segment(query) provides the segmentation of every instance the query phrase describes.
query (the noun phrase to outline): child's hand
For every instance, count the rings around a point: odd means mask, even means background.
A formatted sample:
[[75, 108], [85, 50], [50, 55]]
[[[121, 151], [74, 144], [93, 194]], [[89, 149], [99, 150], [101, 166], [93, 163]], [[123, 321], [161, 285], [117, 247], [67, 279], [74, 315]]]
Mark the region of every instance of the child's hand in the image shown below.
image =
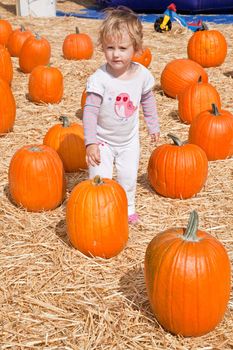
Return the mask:
[[160, 133], [155, 133], [150, 135], [151, 137], [151, 142], [155, 143], [155, 144], [159, 141]]
[[88, 167], [89, 165], [94, 166], [99, 165], [101, 161], [100, 156], [99, 146], [96, 144], [91, 144], [86, 147], [86, 160]]

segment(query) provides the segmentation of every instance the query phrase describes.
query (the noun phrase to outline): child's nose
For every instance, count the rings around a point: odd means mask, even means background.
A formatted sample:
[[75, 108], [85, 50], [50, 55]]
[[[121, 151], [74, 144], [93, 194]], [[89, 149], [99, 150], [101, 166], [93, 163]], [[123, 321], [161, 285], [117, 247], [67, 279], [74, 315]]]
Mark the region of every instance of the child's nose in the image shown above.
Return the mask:
[[118, 57], [119, 55], [119, 50], [117, 49], [115, 49], [113, 53], [114, 57]]

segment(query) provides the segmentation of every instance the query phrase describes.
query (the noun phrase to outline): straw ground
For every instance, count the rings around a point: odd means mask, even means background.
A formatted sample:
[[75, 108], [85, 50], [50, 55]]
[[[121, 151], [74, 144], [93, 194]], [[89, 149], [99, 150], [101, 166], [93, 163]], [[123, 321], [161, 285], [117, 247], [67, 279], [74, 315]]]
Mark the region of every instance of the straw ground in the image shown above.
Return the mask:
[[[3, 0], [0, 3], [0, 13], [3, 18], [7, 18], [15, 28], [22, 24], [46, 37], [50, 41], [52, 48], [51, 63], [62, 70], [65, 84], [64, 97], [61, 103], [56, 105], [36, 105], [28, 101], [27, 96], [28, 75], [19, 72], [17, 59], [13, 57], [14, 73], [12, 88], [17, 104], [17, 115], [14, 131], [0, 138], [0, 242], [1, 246], [0, 253], [0, 348], [18, 350], [30, 349], [63, 350], [101, 350], [198, 349], [232, 349], [233, 309], [233, 298], [232, 294], [224, 319], [213, 332], [198, 338], [184, 338], [172, 335], [164, 330], [156, 321], [151, 311], [146, 294], [143, 273], [143, 260], [147, 245], [157, 233], [171, 227], [186, 226], [190, 210], [197, 209], [200, 219], [200, 227], [219, 239], [227, 249], [232, 265], [233, 259], [233, 212], [232, 208], [233, 188], [233, 159], [209, 163], [209, 174], [205, 187], [196, 197], [186, 200], [174, 200], [160, 197], [149, 187], [146, 175], [147, 163], [153, 147], [150, 143], [142, 117], [140, 126], [141, 142], [141, 154], [137, 195], [137, 209], [141, 217], [141, 223], [136, 227], [130, 227], [130, 236], [126, 249], [116, 257], [109, 260], [87, 258], [71, 246], [66, 235], [65, 214], [66, 202], [73, 187], [81, 181], [87, 178], [87, 173], [83, 172], [67, 175], [68, 188], [65, 202], [53, 212], [30, 213], [13, 205], [9, 199], [8, 184], [8, 167], [12, 156], [17, 149], [28, 144], [40, 144], [48, 128], [57, 123], [60, 115], [66, 115], [73, 121], [81, 123], [80, 98], [87, 78], [103, 61], [103, 54], [96, 49], [92, 59], [88, 61], [68, 61], [63, 58], [61, 49], [64, 38], [78, 26], [81, 32], [89, 33], [96, 44], [96, 34], [100, 21], [70, 17], [45, 19], [15, 17], [15, 2]], [[188, 126], [179, 121], [177, 110], [177, 101], [167, 97], [162, 93], [159, 81], [160, 75], [166, 63], [175, 58], [187, 57], [186, 48], [187, 42], [192, 33], [175, 25], [170, 33], [164, 34], [155, 33], [152, 24], [144, 23], [145, 44], [152, 49], [153, 59], [150, 69], [156, 78], [155, 95], [157, 101], [161, 127], [161, 137], [160, 144], [170, 142], [167, 137], [168, 132], [174, 133], [183, 140], [187, 139]], [[232, 77], [233, 43], [232, 25], [220, 25], [210, 24], [211, 28], [219, 29], [225, 36], [228, 42], [228, 54], [225, 62], [221, 67], [207, 69], [209, 80], [220, 92], [223, 108], [233, 112], [233, 81]], [[86, 3], [75, 1], [57, 1], [57, 8], [66, 11], [74, 11]]]

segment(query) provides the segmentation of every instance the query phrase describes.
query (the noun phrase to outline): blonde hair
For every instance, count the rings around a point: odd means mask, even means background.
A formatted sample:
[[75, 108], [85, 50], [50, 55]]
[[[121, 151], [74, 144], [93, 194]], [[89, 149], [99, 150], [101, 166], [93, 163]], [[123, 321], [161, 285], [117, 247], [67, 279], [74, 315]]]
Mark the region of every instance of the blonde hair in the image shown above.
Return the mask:
[[123, 32], [126, 30], [132, 42], [135, 51], [139, 51], [142, 49], [143, 35], [143, 31], [142, 24], [140, 20], [136, 14], [130, 9], [123, 6], [119, 6], [115, 8], [109, 8], [104, 11], [105, 15], [105, 19], [104, 19], [100, 28], [99, 35], [98, 44], [103, 47], [103, 44], [108, 41], [109, 38], [121, 39]]

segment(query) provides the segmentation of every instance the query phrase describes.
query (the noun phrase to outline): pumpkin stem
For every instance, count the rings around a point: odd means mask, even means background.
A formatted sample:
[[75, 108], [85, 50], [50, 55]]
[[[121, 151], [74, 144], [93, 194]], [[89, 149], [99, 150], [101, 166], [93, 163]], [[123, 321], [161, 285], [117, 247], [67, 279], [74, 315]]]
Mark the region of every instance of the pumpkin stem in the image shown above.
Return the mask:
[[203, 22], [202, 25], [202, 29], [200, 30], [208, 30], [208, 28], [207, 24]]
[[25, 25], [21, 25], [20, 28], [21, 33], [22, 32], [26, 31], [25, 27], [23, 26]]
[[81, 33], [79, 32], [79, 28], [77, 26], [75, 29], [76, 34], [77, 34]]
[[41, 152], [42, 151], [40, 147], [36, 146], [33, 146], [29, 148], [29, 151], [34, 152]]
[[198, 83], [202, 83], [202, 76], [200, 75], [198, 79]]
[[42, 39], [41, 38], [41, 37], [36, 31], [35, 36], [35, 38], [38, 40]]
[[212, 114], [215, 116], [219, 116], [220, 114], [217, 107], [214, 103], [211, 104], [212, 108]]
[[62, 126], [65, 127], [69, 127], [70, 125], [70, 123], [68, 117], [64, 116], [60, 116], [59, 119], [62, 123]]
[[178, 146], [182, 146], [183, 144], [183, 143], [179, 138], [174, 135], [170, 133], [167, 135], [167, 136], [171, 138], [173, 140], [174, 144]]
[[198, 238], [196, 232], [197, 234], [199, 220], [198, 219], [198, 214], [195, 210], [191, 212], [188, 223], [187, 227], [183, 236], [183, 238], [185, 241], [189, 241], [196, 242], [200, 241], [200, 238]]
[[104, 183], [102, 179], [99, 175], [96, 175], [93, 180], [93, 184], [96, 185], [100, 185]]

